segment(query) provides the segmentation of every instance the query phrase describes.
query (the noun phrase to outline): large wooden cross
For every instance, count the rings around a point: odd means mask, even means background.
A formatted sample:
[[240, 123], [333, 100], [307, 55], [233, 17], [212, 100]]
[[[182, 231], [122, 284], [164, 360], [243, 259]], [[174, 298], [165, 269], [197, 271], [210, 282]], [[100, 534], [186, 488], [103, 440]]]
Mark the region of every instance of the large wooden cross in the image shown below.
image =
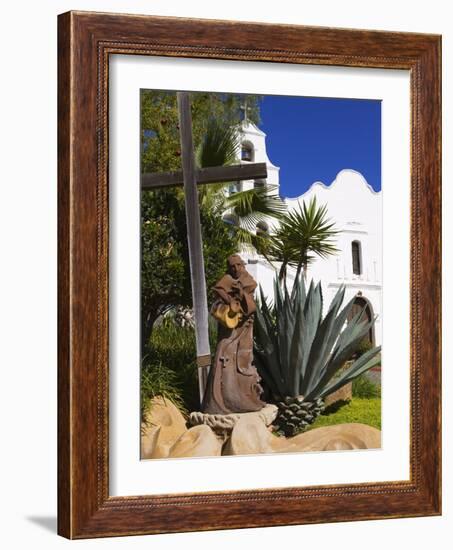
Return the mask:
[[[141, 189], [145, 190], [184, 185], [186, 219], [194, 316], [195, 324], [197, 359], [200, 402], [202, 402], [208, 374], [212, 361], [209, 342], [208, 319], [208, 308], [202, 242], [197, 184], [203, 184], [267, 178], [267, 169], [265, 163], [251, 163], [228, 166], [222, 166], [200, 169], [196, 167], [194, 154], [190, 100], [188, 92], [177, 92], [177, 98], [179, 118], [182, 166], [183, 171], [160, 173], [144, 173], [141, 178]], [[223, 262], [225, 258], [218, 258]]]

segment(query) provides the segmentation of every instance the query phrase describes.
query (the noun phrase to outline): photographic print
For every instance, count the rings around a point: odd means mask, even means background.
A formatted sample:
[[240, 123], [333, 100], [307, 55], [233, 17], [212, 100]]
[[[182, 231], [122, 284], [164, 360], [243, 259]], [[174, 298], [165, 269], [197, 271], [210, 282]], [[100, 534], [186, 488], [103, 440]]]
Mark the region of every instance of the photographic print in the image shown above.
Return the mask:
[[266, 24], [78, 12], [59, 15], [59, 188], [58, 533], [68, 538], [80, 538], [437, 515], [441, 513], [440, 244], [440, 171], [441, 39], [438, 35]]
[[375, 100], [141, 90], [141, 459], [156, 459], [381, 448], [382, 222], [381, 193], [381, 101]]

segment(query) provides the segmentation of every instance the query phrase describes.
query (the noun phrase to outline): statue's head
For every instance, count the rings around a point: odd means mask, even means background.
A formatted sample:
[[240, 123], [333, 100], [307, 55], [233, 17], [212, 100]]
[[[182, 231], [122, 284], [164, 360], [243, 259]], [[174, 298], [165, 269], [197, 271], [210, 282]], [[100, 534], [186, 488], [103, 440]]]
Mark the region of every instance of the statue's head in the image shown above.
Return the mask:
[[242, 259], [238, 254], [234, 254], [229, 256], [227, 260], [227, 270], [231, 276], [235, 278], [239, 278], [241, 274], [245, 271], [245, 263]]

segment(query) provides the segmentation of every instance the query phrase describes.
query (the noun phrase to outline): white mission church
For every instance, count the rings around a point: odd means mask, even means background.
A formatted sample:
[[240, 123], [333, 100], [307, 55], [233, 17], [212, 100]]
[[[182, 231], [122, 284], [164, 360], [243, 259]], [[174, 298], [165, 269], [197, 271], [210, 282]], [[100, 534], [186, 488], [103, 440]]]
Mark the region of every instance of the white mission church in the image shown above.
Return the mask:
[[[308, 277], [321, 282], [324, 295], [324, 307], [327, 308], [340, 285], [346, 285], [345, 303], [354, 297], [356, 301], [353, 314], [365, 307], [368, 318], [377, 316], [377, 320], [368, 337], [373, 345], [381, 345], [382, 335], [382, 210], [381, 192], [375, 192], [359, 172], [345, 168], [339, 173], [333, 183], [327, 186], [320, 182], [313, 183], [308, 191], [296, 198], [284, 199], [289, 209], [298, 208], [298, 204], [316, 197], [318, 204], [327, 204], [328, 217], [335, 221], [337, 228], [341, 231], [336, 238], [336, 243], [339, 253], [324, 259], [318, 258], [309, 266]], [[266, 181], [244, 181], [230, 186], [230, 193], [251, 188], [258, 185], [270, 185], [279, 186], [279, 168], [271, 163], [266, 151], [266, 134], [253, 124], [248, 121], [243, 127], [241, 138], [242, 144], [239, 161], [243, 163], [252, 162], [264, 162], [267, 166], [268, 177]], [[266, 295], [273, 296], [273, 282], [276, 272], [264, 258], [256, 254], [245, 253], [241, 254], [247, 263], [247, 269], [262, 287]], [[272, 222], [267, 223], [263, 221], [259, 224], [261, 230], [272, 231]], [[290, 285], [294, 279], [295, 270], [289, 267], [287, 277]]]

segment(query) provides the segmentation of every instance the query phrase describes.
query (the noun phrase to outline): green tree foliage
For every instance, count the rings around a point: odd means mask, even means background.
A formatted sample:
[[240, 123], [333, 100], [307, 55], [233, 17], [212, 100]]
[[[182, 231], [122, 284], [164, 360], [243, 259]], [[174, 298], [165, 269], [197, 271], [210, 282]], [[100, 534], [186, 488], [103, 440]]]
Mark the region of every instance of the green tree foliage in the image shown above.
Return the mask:
[[[180, 326], [171, 319], [165, 319], [153, 328], [149, 346], [142, 360], [141, 407], [142, 419], [143, 419], [153, 397], [160, 395], [173, 401], [183, 413], [199, 409], [200, 405], [199, 396], [196, 354], [195, 332], [193, 328]], [[210, 318], [209, 327], [209, 338], [213, 349], [217, 339], [217, 326], [214, 320]]]
[[[175, 92], [148, 90], [144, 90], [141, 95], [141, 132], [142, 154], [142, 172], [155, 172], [181, 170], [181, 156], [179, 134], [178, 112]], [[225, 126], [234, 126], [239, 123], [245, 106], [247, 111], [247, 118], [254, 123], [259, 123], [258, 96], [235, 94], [228, 94], [201, 92], [191, 93], [193, 135], [194, 147], [198, 148], [205, 134], [210, 121], [214, 118]]]
[[[192, 298], [190, 276], [190, 265], [188, 255], [186, 221], [183, 195], [175, 190], [169, 191], [157, 191], [142, 193], [142, 278], [141, 282], [142, 302], [142, 345], [146, 346], [157, 318], [171, 307], [178, 305], [192, 307]], [[237, 241], [236, 234], [231, 232], [222, 219], [208, 208], [201, 207], [200, 212], [203, 241], [203, 249], [207, 287], [209, 291], [225, 271], [225, 262], [227, 257], [237, 251]]]
[[181, 218], [181, 205], [175, 192], [163, 192], [158, 191], [142, 193], [142, 217], [141, 250], [142, 255], [141, 276], [142, 339], [143, 345], [148, 341], [153, 324], [157, 318], [173, 305], [178, 304], [187, 304], [190, 298], [190, 293], [185, 279], [186, 269], [183, 258], [184, 248], [184, 242], [182, 238], [184, 229]]
[[[141, 192], [142, 242], [142, 347], [147, 346], [155, 320], [169, 308], [177, 305], [192, 306], [185, 209], [182, 189], [172, 189]], [[246, 104], [248, 120], [258, 122], [258, 97], [233, 94], [192, 93], [191, 98], [194, 145], [197, 151], [199, 165], [228, 164], [233, 156], [231, 127], [237, 128]], [[141, 118], [142, 172], [164, 172], [181, 169], [181, 160], [176, 92], [146, 90], [141, 93]], [[204, 200], [207, 191], [202, 191], [200, 210], [207, 289], [211, 288], [224, 272], [226, 257], [237, 251], [238, 233], [231, 230], [222, 220], [212, 200]], [[218, 194], [219, 186], [204, 186], [213, 187]], [[220, 132], [217, 128], [225, 128], [225, 133]]]

